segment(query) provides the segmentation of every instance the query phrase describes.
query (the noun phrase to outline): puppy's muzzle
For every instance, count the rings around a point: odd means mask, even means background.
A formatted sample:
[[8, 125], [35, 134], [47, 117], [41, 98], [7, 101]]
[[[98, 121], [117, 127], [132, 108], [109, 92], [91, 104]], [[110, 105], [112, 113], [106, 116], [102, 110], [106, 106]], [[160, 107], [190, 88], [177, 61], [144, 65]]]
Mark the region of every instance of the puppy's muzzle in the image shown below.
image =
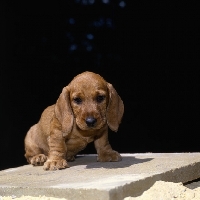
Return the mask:
[[94, 127], [95, 123], [96, 124], [97, 121], [98, 120], [93, 117], [87, 117], [85, 121], [88, 127]]

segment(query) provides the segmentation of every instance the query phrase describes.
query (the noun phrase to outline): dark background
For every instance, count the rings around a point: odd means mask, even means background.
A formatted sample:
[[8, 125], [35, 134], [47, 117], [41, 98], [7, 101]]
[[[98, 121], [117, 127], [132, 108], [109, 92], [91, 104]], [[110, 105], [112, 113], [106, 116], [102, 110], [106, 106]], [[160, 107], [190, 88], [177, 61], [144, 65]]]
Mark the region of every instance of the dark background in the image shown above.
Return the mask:
[[[162, 2], [122, 0], [73, 0], [69, 1], [60, 1], [56, 3], [34, 2], [22, 3], [18, 2], [12, 3], [2, 1], [1, 12], [1, 46], [0, 87], [1, 94], [0, 109], [0, 169], [8, 168], [27, 164], [24, 155], [24, 138], [29, 128], [38, 121], [42, 112], [46, 107], [55, 103], [64, 86], [68, 84], [74, 76], [84, 71], [92, 71], [98, 73], [114, 86], [118, 93], [124, 101], [125, 111], [118, 133], [110, 132], [109, 140], [113, 148], [122, 153], [163, 152], [189, 152], [200, 151], [199, 138], [199, 93], [200, 89], [199, 80], [200, 37], [199, 30], [199, 8], [195, 1], [183, 2], [175, 4], [170, 2]], [[82, 153], [96, 153], [92, 143]]]

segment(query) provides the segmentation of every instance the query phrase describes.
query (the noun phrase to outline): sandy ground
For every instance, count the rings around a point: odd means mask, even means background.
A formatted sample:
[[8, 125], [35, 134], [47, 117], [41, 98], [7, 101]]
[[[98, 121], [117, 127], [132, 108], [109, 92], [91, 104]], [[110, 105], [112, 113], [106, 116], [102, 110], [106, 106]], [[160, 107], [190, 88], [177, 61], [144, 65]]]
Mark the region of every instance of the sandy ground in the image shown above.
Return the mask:
[[43, 196], [35, 197], [27, 196], [23, 196], [19, 198], [15, 197], [16, 196], [12, 196], [4, 197], [0, 196], [0, 200], [68, 200], [64, 198], [56, 198]]
[[[194, 189], [190, 189], [186, 187], [181, 183], [166, 182], [162, 181], [157, 181], [150, 189], [144, 192], [141, 196], [135, 197], [127, 197], [123, 200], [200, 200], [200, 187]], [[0, 196], [0, 200], [47, 200], [68, 200], [64, 198], [57, 198], [42, 196], [39, 197], [23, 196], [19, 198], [18, 198], [14, 196], [8, 197], [4, 197]]]
[[144, 192], [141, 196], [137, 197], [128, 197], [123, 200], [200, 200], [200, 187], [198, 188], [193, 189], [193, 190], [186, 187], [181, 183], [176, 183], [160, 181], [157, 181], [150, 189]]

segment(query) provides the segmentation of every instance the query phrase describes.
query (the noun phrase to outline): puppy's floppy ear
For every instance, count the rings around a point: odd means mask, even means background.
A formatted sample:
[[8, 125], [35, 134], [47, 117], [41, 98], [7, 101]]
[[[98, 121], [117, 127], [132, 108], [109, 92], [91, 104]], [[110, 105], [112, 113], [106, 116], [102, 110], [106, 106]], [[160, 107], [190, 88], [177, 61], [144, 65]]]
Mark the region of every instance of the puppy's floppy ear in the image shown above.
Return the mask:
[[69, 91], [69, 87], [67, 86], [63, 88], [62, 92], [59, 97], [56, 103], [55, 108], [55, 115], [57, 119], [58, 119], [61, 124], [62, 128], [63, 136], [65, 136], [69, 133], [71, 132], [73, 125], [73, 120], [74, 118], [70, 103]]
[[113, 86], [109, 83], [107, 83], [107, 85], [109, 93], [109, 103], [107, 109], [107, 122], [110, 129], [116, 132], [117, 132], [118, 128], [122, 118], [124, 111], [124, 106], [123, 102], [120, 97], [117, 93]]

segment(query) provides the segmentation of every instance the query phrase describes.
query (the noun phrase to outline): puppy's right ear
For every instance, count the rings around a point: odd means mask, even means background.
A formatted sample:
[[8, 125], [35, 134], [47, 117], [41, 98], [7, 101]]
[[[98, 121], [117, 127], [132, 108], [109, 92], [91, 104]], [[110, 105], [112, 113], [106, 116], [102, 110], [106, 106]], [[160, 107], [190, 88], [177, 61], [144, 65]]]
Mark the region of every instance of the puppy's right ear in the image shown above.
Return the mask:
[[59, 97], [56, 103], [55, 108], [55, 115], [57, 119], [58, 119], [61, 124], [62, 128], [63, 136], [65, 136], [69, 133], [71, 132], [73, 125], [73, 120], [74, 118], [70, 103], [69, 91], [69, 87], [67, 86], [63, 88], [62, 92]]

